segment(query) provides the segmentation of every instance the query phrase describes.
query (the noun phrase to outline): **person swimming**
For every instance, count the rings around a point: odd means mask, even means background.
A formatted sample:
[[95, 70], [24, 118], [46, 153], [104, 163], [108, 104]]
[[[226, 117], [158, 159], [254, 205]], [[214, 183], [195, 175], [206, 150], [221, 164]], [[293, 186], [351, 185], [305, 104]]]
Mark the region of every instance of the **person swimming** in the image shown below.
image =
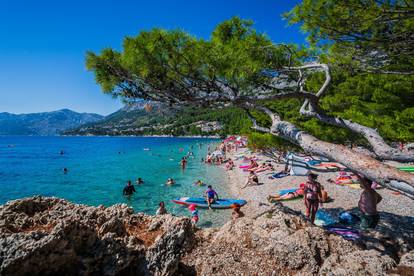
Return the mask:
[[203, 186], [204, 184], [202, 180], [198, 180], [193, 184], [199, 186]]
[[68, 173], [68, 169], [66, 167], [63, 169], [63, 173], [66, 174]]
[[136, 180], [136, 184], [138, 184], [139, 185], [144, 183], [144, 180], [140, 177]]
[[128, 196], [129, 196], [136, 192], [135, 188], [132, 184], [130, 180], [128, 180], [127, 184], [124, 188], [123, 191], [123, 195]]
[[175, 183], [174, 179], [170, 178], [169, 177], [166, 183], [166, 185], [171, 185], [175, 184]]

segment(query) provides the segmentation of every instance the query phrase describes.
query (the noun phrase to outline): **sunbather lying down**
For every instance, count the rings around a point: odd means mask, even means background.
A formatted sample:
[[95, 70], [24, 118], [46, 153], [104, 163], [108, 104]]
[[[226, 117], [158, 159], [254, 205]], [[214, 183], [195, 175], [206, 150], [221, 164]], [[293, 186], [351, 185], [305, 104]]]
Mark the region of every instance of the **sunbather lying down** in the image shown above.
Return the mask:
[[304, 183], [301, 183], [299, 188], [295, 191], [293, 192], [289, 192], [285, 194], [281, 195], [274, 195], [276, 196], [269, 195], [267, 198], [269, 202], [287, 200], [296, 198], [301, 197], [303, 196], [305, 191], [305, 187]]
[[[276, 196], [269, 195], [267, 198], [269, 202], [277, 201], [281, 201], [293, 199], [301, 197], [303, 197], [305, 190], [305, 184], [303, 183], [301, 183], [299, 188], [295, 191], [293, 192], [289, 192], [285, 194], [281, 195], [274, 195]], [[322, 185], [322, 195], [321, 202], [323, 203], [328, 202], [332, 200], [328, 195], [326, 191]]]

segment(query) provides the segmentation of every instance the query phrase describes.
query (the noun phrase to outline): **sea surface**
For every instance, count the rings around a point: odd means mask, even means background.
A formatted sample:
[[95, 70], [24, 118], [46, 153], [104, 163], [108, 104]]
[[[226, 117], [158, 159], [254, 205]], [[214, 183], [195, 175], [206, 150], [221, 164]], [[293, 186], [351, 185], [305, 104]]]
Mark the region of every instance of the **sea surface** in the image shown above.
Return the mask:
[[[213, 186], [222, 198], [228, 196], [226, 179], [223, 168], [204, 164], [200, 161], [206, 154], [209, 146], [212, 150], [218, 143], [218, 139], [130, 137], [46, 137], [24, 136], [2, 136], [0, 140], [0, 205], [10, 200], [36, 195], [54, 196], [66, 199], [76, 203], [107, 206], [119, 203], [126, 203], [136, 211], [154, 215], [160, 201], [164, 201], [169, 212], [178, 215], [190, 216], [190, 212], [186, 208], [173, 203], [171, 199], [183, 196], [202, 197], [206, 187], [195, 186], [194, 182], [200, 179], [205, 183]], [[203, 227], [219, 226], [230, 218], [230, 210], [199, 210], [200, 214], [199, 226]], [[146, 182], [141, 185], [135, 185], [137, 192], [129, 199], [122, 195], [122, 190], [128, 179], [134, 182], [139, 176]], [[191, 149], [194, 154], [194, 158], [190, 158], [186, 169], [182, 170], [179, 164], [180, 159]], [[176, 180], [176, 184], [172, 186], [164, 185], [169, 176]], [[67, 168], [68, 172], [64, 173], [63, 169]]]

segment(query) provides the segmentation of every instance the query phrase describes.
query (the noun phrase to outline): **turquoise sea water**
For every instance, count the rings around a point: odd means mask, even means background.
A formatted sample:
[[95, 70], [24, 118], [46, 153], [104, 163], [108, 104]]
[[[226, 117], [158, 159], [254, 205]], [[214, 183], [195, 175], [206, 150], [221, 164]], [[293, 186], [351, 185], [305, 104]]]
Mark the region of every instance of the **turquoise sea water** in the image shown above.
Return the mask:
[[[169, 212], [179, 215], [190, 215], [188, 210], [171, 202], [173, 198], [183, 196], [190, 196], [194, 197], [203, 196], [204, 188], [192, 185], [198, 179], [213, 185], [221, 197], [227, 196], [226, 185], [223, 169], [215, 166], [206, 165], [201, 162], [201, 158], [205, 157], [208, 146], [214, 147], [219, 140], [212, 139], [178, 138], [120, 137], [38, 137], [6, 136], [0, 138], [0, 205], [10, 200], [35, 195], [54, 196], [64, 198], [73, 202], [97, 206], [101, 204], [107, 206], [118, 203], [125, 203], [133, 207], [136, 212], [143, 212], [154, 215], [160, 201], [164, 201]], [[230, 210], [200, 210], [200, 226], [217, 226], [230, 218]], [[134, 181], [139, 177], [143, 178], [145, 183], [136, 187], [137, 192], [129, 200], [122, 195], [122, 190], [128, 179]], [[182, 170], [179, 165], [180, 160], [192, 147], [195, 158], [190, 158], [187, 169]], [[165, 182], [170, 177], [174, 178], [177, 184], [173, 186], [166, 186]], [[68, 174], [62, 173], [66, 166]], [[62, 149], [64, 154], [59, 154]]]

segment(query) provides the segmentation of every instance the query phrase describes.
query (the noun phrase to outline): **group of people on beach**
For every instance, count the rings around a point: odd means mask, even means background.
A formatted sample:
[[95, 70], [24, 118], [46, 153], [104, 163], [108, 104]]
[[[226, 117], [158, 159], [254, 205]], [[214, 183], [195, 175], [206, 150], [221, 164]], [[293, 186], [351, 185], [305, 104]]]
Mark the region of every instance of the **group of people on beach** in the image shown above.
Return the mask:
[[[305, 210], [305, 214], [313, 224], [315, 221], [318, 209], [331, 200], [324, 186], [317, 181], [318, 175], [314, 173], [309, 173], [305, 183], [300, 183], [298, 189], [283, 194], [271, 195], [267, 198], [271, 202], [288, 200], [300, 197], [303, 197]], [[357, 174], [358, 180], [362, 189], [358, 206], [360, 211], [361, 227], [363, 229], [375, 228], [379, 221], [379, 217], [376, 205], [383, 199], [375, 190], [376, 184], [364, 177]], [[273, 172], [274, 168], [271, 162], [258, 164], [256, 156], [247, 157], [243, 155], [243, 161], [250, 161], [249, 165], [240, 167], [245, 171], [250, 172], [243, 187], [259, 185], [259, 180], [258, 173], [265, 172]], [[225, 139], [219, 148], [225, 153], [233, 150], [237, 150], [239, 144], [235, 144], [234, 141], [227, 141]], [[226, 170], [234, 170], [235, 164], [231, 158], [224, 161]], [[288, 164], [286, 161], [284, 170], [280, 173], [284, 176], [289, 175]], [[282, 151], [277, 161], [286, 160], [287, 153]], [[344, 177], [344, 172], [340, 177]]]

